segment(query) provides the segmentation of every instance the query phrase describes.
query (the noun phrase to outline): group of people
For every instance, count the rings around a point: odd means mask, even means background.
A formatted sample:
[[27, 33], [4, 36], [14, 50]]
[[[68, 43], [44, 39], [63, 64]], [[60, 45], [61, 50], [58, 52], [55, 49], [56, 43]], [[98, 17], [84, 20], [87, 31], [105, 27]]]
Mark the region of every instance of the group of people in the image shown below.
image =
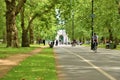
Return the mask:
[[[96, 45], [97, 48], [98, 44], [98, 37], [96, 33], [93, 33], [91, 43], [91, 50], [93, 50]], [[71, 43], [72, 46], [75, 46], [77, 43], [78, 42], [74, 39]]]
[[[98, 37], [96, 33], [94, 33], [92, 34], [91, 45], [91, 50], [94, 50], [95, 46], [97, 49], [98, 43]], [[54, 40], [52, 41], [51, 41], [48, 43], [50, 47], [51, 47], [55, 46], [53, 45], [58, 46], [58, 40]], [[110, 42], [108, 40], [106, 43], [106, 47], [107, 49], [110, 48]], [[71, 44], [73, 46], [75, 46], [77, 43], [78, 42], [74, 39]], [[43, 40], [42, 41], [42, 42], [45, 46], [45, 42], [47, 41]], [[113, 48], [117, 47], [115, 46], [117, 45], [113, 45]], [[39, 44], [41, 41], [42, 40], [39, 40]]]
[[[115, 49], [117, 46], [115, 42], [111, 40], [107, 40], [106, 43], [106, 49]], [[91, 48], [93, 50], [96, 43], [96, 46], [98, 46], [98, 37], [95, 32], [92, 37], [92, 42], [93, 40]]]
[[[98, 37], [95, 32], [92, 37], [92, 42], [91, 46], [92, 44], [91, 48], [93, 51], [95, 44], [97, 47], [98, 43]], [[58, 40], [54, 40], [52, 41], [51, 41], [48, 43], [50, 47], [51, 47], [55, 46], [53, 45], [58, 46]], [[71, 44], [73, 45], [71, 46], [75, 46], [76, 43], [77, 45], [77, 41], [74, 39]], [[45, 46], [45, 41], [46, 43], [45, 39], [41, 40], [40, 38], [39, 43], [40, 45], [41, 41]]]
[[43, 43], [45, 46], [45, 39], [41, 40], [43, 39], [39, 39], [38, 41], [38, 45], [39, 44]]
[[53, 41], [55, 40], [49, 42], [50, 49], [51, 47], [52, 49], [54, 45], [58, 46], [58, 40]]

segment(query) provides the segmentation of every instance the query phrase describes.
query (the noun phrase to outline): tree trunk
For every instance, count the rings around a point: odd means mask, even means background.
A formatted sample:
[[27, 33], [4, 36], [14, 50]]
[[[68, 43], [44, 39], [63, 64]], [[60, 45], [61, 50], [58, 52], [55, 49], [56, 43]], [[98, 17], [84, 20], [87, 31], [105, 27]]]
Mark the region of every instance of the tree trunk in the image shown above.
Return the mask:
[[34, 42], [34, 34], [33, 30], [34, 30], [32, 26], [32, 24], [29, 31], [30, 35], [30, 44], [33, 44]]
[[20, 14], [21, 16], [21, 22], [22, 34], [22, 47], [29, 47], [29, 40], [28, 35], [28, 31], [29, 30], [25, 29], [24, 20], [24, 6], [21, 10]]
[[6, 2], [6, 30], [7, 36], [6, 34], [7, 40], [7, 47], [18, 47], [19, 46], [18, 43], [18, 32], [16, 26], [16, 21], [15, 8], [15, 0], [9, 1], [10, 0], [5, 0]]
[[109, 29], [109, 40], [113, 41], [113, 37], [111, 29]]
[[29, 44], [28, 31], [27, 30], [23, 30], [22, 33], [22, 47], [29, 47], [30, 45]]

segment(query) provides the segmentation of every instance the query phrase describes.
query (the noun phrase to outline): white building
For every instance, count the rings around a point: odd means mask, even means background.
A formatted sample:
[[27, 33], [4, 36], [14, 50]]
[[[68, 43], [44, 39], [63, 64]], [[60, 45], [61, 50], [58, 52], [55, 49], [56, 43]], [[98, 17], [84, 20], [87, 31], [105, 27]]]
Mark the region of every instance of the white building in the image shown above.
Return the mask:
[[57, 33], [56, 40], [58, 40], [58, 45], [64, 44], [68, 44], [69, 40], [69, 39], [67, 35], [65, 30], [58, 30]]

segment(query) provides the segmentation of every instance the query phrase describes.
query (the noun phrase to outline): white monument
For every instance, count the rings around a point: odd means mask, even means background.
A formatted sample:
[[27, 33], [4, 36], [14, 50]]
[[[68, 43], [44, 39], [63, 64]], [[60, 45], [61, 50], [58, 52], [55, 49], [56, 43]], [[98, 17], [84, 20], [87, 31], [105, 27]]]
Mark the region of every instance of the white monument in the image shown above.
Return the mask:
[[58, 30], [57, 33], [56, 40], [58, 40], [58, 45], [64, 44], [68, 44], [69, 40], [65, 30]]

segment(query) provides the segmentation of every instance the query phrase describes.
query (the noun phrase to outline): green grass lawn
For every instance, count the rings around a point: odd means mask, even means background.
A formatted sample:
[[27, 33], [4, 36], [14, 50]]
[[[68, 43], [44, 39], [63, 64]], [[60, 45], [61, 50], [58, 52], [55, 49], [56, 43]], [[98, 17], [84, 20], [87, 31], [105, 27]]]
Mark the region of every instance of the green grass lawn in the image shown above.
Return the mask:
[[53, 49], [51, 48], [44, 48], [40, 53], [30, 57], [26, 59], [17, 66], [12, 69], [5, 77], [0, 79], [1, 80], [57, 80], [56, 68], [54, 55], [53, 53]]
[[25, 47], [13, 48], [9, 47], [11, 48], [6, 48], [4, 44], [0, 44], [0, 58], [5, 58], [11, 55], [16, 54], [22, 54], [27, 53], [31, 51], [37, 47]]

